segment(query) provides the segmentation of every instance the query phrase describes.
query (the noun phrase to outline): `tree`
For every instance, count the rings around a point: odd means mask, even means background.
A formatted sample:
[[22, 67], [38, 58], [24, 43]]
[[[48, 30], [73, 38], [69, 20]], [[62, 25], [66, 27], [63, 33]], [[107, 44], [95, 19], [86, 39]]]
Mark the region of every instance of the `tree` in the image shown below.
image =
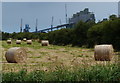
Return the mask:
[[68, 29], [63, 28], [65, 29], [62, 29], [50, 32], [49, 35], [48, 39], [49, 39], [52, 44], [61, 45], [66, 45], [70, 44], [71, 40], [72, 40], [71, 35], [71, 33], [72, 29], [66, 28]]
[[114, 20], [117, 19], [117, 16], [113, 14], [114, 15], [110, 15], [109, 18], [110, 20]]
[[103, 30], [103, 25], [102, 24], [99, 24], [95, 25], [90, 28], [89, 29], [87, 33], [88, 41], [88, 47], [92, 47], [96, 44], [100, 44], [102, 42]]
[[78, 46], [86, 45], [87, 41], [87, 32], [90, 26], [88, 24], [81, 21], [79, 23], [75, 25], [73, 33], [73, 38], [72, 45], [75, 46], [77, 45]]

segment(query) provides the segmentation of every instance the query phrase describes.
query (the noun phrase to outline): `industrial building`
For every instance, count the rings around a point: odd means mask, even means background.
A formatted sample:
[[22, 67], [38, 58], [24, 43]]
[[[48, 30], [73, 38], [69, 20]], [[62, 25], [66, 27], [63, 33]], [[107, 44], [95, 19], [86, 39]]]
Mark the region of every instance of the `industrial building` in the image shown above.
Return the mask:
[[93, 12], [89, 12], [89, 10], [90, 9], [86, 8], [82, 11], [78, 12], [75, 14], [73, 14], [72, 18], [69, 19], [69, 23], [75, 23], [75, 24], [80, 21], [86, 22], [91, 21], [95, 21], [95, 14], [94, 16]]

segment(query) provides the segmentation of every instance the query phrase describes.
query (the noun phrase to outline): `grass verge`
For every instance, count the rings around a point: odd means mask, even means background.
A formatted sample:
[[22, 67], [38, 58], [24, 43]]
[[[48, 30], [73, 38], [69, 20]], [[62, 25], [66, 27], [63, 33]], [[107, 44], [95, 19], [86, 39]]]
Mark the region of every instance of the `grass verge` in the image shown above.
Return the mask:
[[115, 82], [120, 81], [120, 69], [117, 64], [112, 64], [108, 65], [98, 65], [87, 68], [78, 68], [73, 70], [69, 70], [69, 69], [62, 66], [56, 66], [56, 70], [52, 71], [35, 70], [29, 73], [24, 69], [20, 71], [15, 73], [16, 72], [12, 72], [4, 73], [3, 74], [2, 78], [3, 82], [9, 82], [7, 81], [11, 82], [18, 81], [22, 83], [24, 81], [29, 81], [42, 82], [40, 83], [54, 81], [61, 82], [65, 82], [63, 81], [67, 82], [80, 81], [85, 81], [89, 82], [93, 81], [98, 82], [102, 82], [115, 81], [117, 81]]

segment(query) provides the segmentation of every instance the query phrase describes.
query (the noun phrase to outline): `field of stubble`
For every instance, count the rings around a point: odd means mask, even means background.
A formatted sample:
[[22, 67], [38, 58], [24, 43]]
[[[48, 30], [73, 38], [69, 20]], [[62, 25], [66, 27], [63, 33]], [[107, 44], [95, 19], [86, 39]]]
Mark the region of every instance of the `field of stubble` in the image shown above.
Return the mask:
[[[95, 61], [94, 58], [94, 49], [82, 48], [79, 47], [63, 46], [49, 45], [51, 46], [41, 46], [41, 44], [36, 41], [33, 42], [32, 45], [27, 45], [25, 41], [24, 43], [23, 40], [21, 45], [17, 45], [16, 46], [15, 41], [11, 44], [7, 44], [6, 41], [0, 41], [1, 44], [2, 42], [1, 52], [2, 50], [1, 60], [2, 58], [1, 64], [2, 62], [3, 81], [13, 81], [17, 79], [17, 77], [21, 76], [22, 75], [18, 73], [24, 72], [23, 75], [24, 73], [26, 77], [16, 80], [18, 81], [22, 80], [23, 81], [42, 81], [40, 82], [49, 81], [97, 81], [120, 81], [120, 76], [119, 65], [118, 60], [119, 52], [115, 52], [113, 56], [111, 61]], [[8, 49], [12, 47], [24, 47], [27, 53], [27, 59], [25, 63], [8, 63], [5, 58], [5, 54]], [[10, 80], [9, 76], [12, 72], [13, 73], [12, 77]], [[44, 74], [42, 73], [42, 76], [39, 77], [39, 74], [40, 76], [42, 71]], [[17, 75], [15, 78], [14, 75]], [[37, 77], [35, 76], [38, 75]], [[36, 72], [38, 73], [35, 73]], [[34, 73], [36, 74], [33, 74]], [[33, 77], [30, 77], [31, 76]]]

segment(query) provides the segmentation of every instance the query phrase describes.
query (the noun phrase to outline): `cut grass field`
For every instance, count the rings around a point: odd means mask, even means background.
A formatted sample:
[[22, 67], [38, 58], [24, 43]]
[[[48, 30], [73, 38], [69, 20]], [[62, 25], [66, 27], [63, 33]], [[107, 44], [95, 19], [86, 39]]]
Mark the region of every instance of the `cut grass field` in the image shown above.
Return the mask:
[[[7, 44], [6, 41], [0, 41], [0, 43], [2, 43], [2, 66], [3, 77], [3, 81], [16, 81], [14, 80], [21, 81], [19, 80], [26, 81], [94, 81], [98, 80], [111, 81], [111, 80], [116, 81], [114, 80], [120, 81], [120, 75], [118, 59], [119, 59], [117, 54], [120, 54], [118, 53], [114, 53], [114, 55], [111, 61], [95, 61], [94, 58], [94, 49], [82, 48], [79, 47], [63, 46], [49, 45], [51, 46], [41, 46], [41, 44], [36, 41], [31, 44], [33, 45], [29, 45], [22, 41], [22, 44], [20, 45], [15, 44], [15, 41], [12, 42], [12, 44]], [[27, 59], [25, 63], [7, 63], [7, 62], [5, 58], [5, 52], [12, 47], [24, 47], [27, 52]], [[21, 76], [21, 79], [17, 79], [20, 78]]]

